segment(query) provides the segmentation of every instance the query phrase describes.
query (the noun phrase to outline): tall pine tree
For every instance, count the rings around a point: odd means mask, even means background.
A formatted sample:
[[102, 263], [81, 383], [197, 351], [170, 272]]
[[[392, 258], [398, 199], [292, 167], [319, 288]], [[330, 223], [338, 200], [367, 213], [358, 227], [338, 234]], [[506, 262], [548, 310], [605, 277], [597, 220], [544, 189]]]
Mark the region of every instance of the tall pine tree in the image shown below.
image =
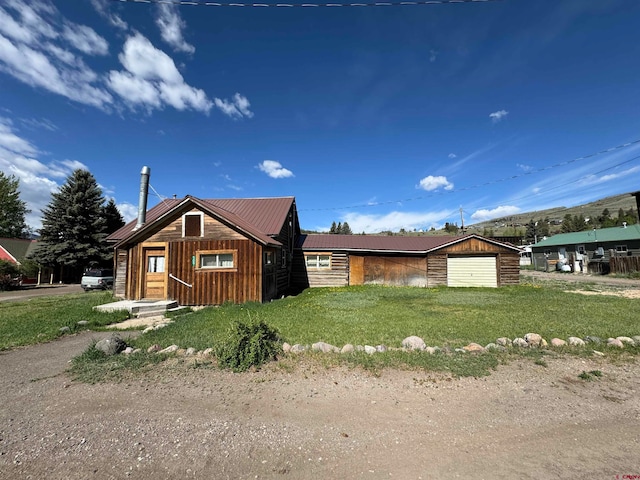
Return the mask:
[[20, 199], [19, 192], [19, 180], [13, 175], [7, 176], [2, 172], [0, 172], [0, 237], [11, 238], [26, 238], [29, 234], [29, 230], [25, 222], [25, 215], [30, 212], [26, 207], [26, 203]]
[[112, 257], [111, 249], [105, 242], [107, 234], [107, 223], [103, 213], [104, 198], [93, 175], [86, 170], [78, 169], [71, 174], [59, 191], [52, 194], [52, 200], [43, 211], [43, 225], [40, 231], [41, 245], [34, 254], [34, 259], [45, 266], [61, 267], [61, 276], [66, 280], [78, 280], [84, 268], [91, 266], [108, 266]]
[[102, 209], [102, 216], [104, 217], [106, 224], [106, 231], [107, 235], [108, 235], [116, 231], [126, 224], [116, 205], [114, 200], [110, 199], [106, 205]]

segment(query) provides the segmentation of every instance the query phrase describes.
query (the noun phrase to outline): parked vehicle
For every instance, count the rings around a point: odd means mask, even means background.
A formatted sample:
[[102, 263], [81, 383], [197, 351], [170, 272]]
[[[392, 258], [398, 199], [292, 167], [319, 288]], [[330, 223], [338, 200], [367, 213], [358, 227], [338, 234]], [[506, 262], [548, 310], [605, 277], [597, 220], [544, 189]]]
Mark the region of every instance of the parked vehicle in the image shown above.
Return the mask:
[[81, 287], [86, 291], [97, 289], [107, 290], [113, 287], [114, 278], [113, 275], [113, 270], [109, 269], [92, 269], [87, 271], [82, 275]]

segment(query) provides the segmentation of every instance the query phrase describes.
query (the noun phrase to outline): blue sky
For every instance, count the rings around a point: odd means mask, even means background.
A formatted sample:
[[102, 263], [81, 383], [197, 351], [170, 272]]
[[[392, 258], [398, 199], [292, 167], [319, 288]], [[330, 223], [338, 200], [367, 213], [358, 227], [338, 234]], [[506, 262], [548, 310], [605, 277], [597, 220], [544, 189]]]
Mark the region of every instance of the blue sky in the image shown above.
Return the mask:
[[302, 228], [327, 230], [333, 221], [348, 221], [354, 232], [439, 228], [446, 222], [460, 222], [460, 207], [466, 224], [515, 213], [560, 206], [571, 206], [615, 194], [640, 190], [640, 142], [640, 97], [640, 2], [633, 0], [505, 0], [497, 2], [378, 7], [284, 8], [181, 6], [99, 0], [73, 1], [0, 0], [0, 171], [20, 178], [21, 196], [32, 210], [27, 223], [40, 228], [40, 211], [74, 168], [91, 170], [107, 198], [114, 198], [127, 221], [135, 217], [141, 167], [151, 167], [151, 207], [163, 197], [191, 195], [202, 198], [296, 196]]

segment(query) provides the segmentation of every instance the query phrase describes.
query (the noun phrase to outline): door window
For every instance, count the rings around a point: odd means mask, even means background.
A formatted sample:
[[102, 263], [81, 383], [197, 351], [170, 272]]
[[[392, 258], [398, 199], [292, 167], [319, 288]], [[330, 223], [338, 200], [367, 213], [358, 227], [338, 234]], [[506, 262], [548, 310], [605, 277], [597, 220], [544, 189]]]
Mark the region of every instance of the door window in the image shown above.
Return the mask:
[[148, 256], [148, 265], [147, 272], [152, 273], [163, 273], [165, 270], [165, 256]]

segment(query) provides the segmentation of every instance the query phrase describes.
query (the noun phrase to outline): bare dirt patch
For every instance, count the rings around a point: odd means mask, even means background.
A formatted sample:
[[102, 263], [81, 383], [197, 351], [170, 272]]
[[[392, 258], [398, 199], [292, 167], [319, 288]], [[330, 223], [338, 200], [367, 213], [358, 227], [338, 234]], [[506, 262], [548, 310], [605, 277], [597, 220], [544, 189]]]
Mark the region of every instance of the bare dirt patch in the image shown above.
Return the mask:
[[617, 296], [627, 298], [635, 299], [640, 298], [640, 289], [631, 289], [629, 290], [594, 290], [596, 291], [588, 290], [570, 290], [565, 292], [570, 293], [576, 293], [584, 295], [600, 295]]
[[[640, 474], [637, 452], [640, 446], [640, 364], [611, 362], [604, 358], [549, 358], [546, 367], [519, 360], [497, 369], [490, 377], [456, 379], [446, 375], [388, 369], [379, 376], [346, 368], [329, 369], [307, 362], [288, 368], [275, 364], [258, 372], [236, 374], [174, 361], [149, 370], [146, 375], [126, 376], [120, 384], [89, 385], [73, 382], [63, 373], [69, 359], [84, 349], [91, 339], [111, 334], [86, 334], [0, 354], [0, 478], [85, 478], [108, 479], [131, 478], [372, 478], [612, 478]], [[589, 382], [578, 378], [582, 371], [603, 372]]]

